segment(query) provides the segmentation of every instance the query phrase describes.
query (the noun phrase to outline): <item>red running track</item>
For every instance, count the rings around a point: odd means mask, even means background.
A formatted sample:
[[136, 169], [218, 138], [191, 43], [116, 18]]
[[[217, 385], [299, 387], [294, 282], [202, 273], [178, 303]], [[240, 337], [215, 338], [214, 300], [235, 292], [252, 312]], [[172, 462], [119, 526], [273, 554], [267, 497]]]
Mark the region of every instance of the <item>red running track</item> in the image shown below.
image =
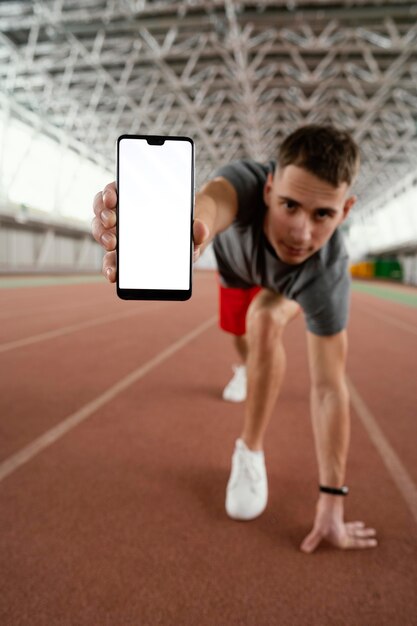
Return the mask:
[[363, 520], [377, 529], [379, 545], [376, 549], [342, 552], [324, 543], [312, 556], [299, 551], [300, 543], [311, 528], [317, 494], [317, 472], [309, 409], [309, 381], [303, 317], [296, 318], [284, 332], [288, 371], [267, 432], [265, 450], [270, 495], [267, 510], [252, 522], [235, 522], [226, 516], [224, 501], [234, 443], [242, 428], [243, 406], [223, 402], [220, 393], [230, 377], [235, 355], [230, 337], [217, 328], [217, 287], [213, 272], [196, 272], [193, 299], [184, 303], [122, 302], [106, 282], [0, 290], [0, 423], [1, 435], [0, 504], [1, 581], [0, 618], [1, 625], [148, 626], [167, 625], [328, 626], [415, 626], [417, 611], [417, 504], [415, 355], [417, 350], [417, 309], [353, 291], [349, 336], [348, 378], [351, 389], [352, 429], [347, 478], [351, 491], [345, 505], [346, 520]]

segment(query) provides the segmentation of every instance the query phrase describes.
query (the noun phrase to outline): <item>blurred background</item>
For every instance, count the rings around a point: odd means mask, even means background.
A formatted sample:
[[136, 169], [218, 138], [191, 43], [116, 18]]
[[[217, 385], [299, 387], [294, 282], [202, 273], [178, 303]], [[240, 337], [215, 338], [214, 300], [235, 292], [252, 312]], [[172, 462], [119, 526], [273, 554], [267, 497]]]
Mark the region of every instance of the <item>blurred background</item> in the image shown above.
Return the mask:
[[[417, 3], [404, 0], [5, 0], [0, 5], [0, 625], [9, 626], [416, 626], [416, 579], [417, 466], [416, 462], [417, 244]], [[239, 370], [232, 336], [218, 329], [218, 291], [212, 247], [198, 261], [193, 297], [187, 302], [122, 301], [102, 274], [103, 249], [91, 234], [94, 195], [116, 178], [116, 139], [123, 134], [187, 135], [195, 141], [197, 190], [224, 164], [243, 157], [265, 162], [276, 158], [283, 138], [304, 124], [329, 122], [350, 132], [361, 148], [362, 168], [352, 190], [359, 200], [341, 227], [350, 256], [353, 281], [347, 372], [352, 419], [352, 443], [348, 458], [346, 521], [362, 520], [377, 531], [379, 548], [341, 554], [325, 544], [312, 559], [298, 550], [311, 527], [317, 492], [317, 467], [310, 421], [308, 353], [301, 316], [285, 330], [287, 376], [265, 442], [271, 493], [267, 512], [251, 526], [230, 521], [223, 506], [234, 442], [241, 431], [244, 404], [224, 402], [222, 392]]]
[[[355, 0], [184, 0], [180, 1], [144, 0], [61, 0], [28, 2], [21, 0], [0, 2], [0, 275], [73, 274], [92, 277], [100, 275], [104, 250], [91, 237], [93, 195], [115, 178], [115, 147], [117, 137], [122, 133], [185, 135], [195, 139], [197, 190], [221, 164], [240, 158], [253, 158], [263, 162], [275, 157], [282, 138], [303, 124], [328, 122], [350, 131], [362, 149], [362, 169], [353, 191], [359, 199], [343, 228], [355, 278], [388, 280], [417, 285], [417, 3], [405, 1]], [[215, 268], [214, 255], [209, 247], [196, 267]]]

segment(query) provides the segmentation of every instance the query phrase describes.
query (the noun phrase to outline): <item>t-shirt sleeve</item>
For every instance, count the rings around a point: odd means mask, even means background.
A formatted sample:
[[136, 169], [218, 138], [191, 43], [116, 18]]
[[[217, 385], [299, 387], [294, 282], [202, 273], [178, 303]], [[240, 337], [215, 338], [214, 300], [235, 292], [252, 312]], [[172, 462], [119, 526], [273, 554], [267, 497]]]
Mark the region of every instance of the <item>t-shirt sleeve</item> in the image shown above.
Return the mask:
[[215, 172], [214, 177], [220, 176], [225, 178], [233, 185], [236, 190], [238, 198], [238, 213], [235, 221], [246, 221], [250, 216], [263, 194], [263, 186], [262, 179], [265, 175], [260, 164], [244, 159], [232, 161], [232, 162], [219, 168]]
[[324, 271], [320, 272], [314, 280], [294, 298], [300, 305], [304, 312], [307, 328], [311, 333], [322, 336], [333, 335], [345, 329], [348, 323], [350, 310], [350, 294], [351, 280], [348, 257], [341, 257]]

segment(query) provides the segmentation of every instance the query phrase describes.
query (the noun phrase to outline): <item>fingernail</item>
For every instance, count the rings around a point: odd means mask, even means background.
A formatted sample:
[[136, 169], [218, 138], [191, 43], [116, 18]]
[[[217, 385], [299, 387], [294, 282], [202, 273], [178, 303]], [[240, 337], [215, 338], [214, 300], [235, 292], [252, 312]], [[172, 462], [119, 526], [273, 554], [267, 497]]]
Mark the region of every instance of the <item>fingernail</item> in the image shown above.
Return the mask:
[[110, 278], [111, 272], [112, 272], [111, 268], [107, 268], [106, 273], [107, 278]]
[[108, 210], [106, 209], [101, 212], [101, 214], [102, 220], [106, 220], [105, 221], [110, 218], [111, 214], [112, 213]]
[[111, 243], [113, 239], [112, 235], [108, 233], [104, 233], [101, 237], [102, 242], [105, 243], [109, 244]]

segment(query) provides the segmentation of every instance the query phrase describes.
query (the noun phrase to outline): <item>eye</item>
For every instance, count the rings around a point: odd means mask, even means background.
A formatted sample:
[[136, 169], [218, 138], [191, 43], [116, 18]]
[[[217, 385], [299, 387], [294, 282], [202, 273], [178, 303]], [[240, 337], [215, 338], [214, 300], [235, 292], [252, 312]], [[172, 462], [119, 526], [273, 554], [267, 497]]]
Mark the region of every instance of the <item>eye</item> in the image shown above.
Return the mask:
[[295, 203], [291, 201], [283, 201], [283, 205], [286, 206], [287, 209], [292, 209], [296, 207]]
[[325, 210], [319, 210], [318, 212], [317, 210], [316, 216], [320, 217], [321, 219], [318, 221], [324, 221], [324, 219], [322, 218], [331, 217], [331, 215], [329, 211]]

